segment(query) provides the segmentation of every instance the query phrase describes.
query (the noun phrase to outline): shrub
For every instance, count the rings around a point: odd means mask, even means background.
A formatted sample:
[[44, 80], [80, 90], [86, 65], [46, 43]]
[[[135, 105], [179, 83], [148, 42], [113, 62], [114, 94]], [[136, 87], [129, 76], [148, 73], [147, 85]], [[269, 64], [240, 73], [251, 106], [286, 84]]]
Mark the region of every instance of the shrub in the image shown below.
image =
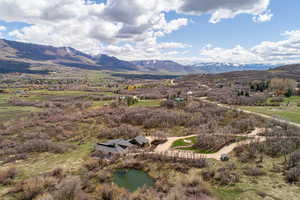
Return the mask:
[[299, 163], [300, 165], [300, 151], [296, 151], [298, 152], [295, 152], [291, 154], [289, 159], [288, 162], [288, 168], [293, 168], [297, 166]]
[[57, 185], [58, 189], [53, 193], [53, 196], [55, 200], [86, 200], [90, 199], [88, 197], [82, 190], [81, 182], [79, 178], [72, 177], [68, 177], [70, 178], [63, 179], [62, 182]]
[[296, 167], [292, 168], [286, 172], [285, 173], [285, 180], [289, 183], [293, 183], [298, 181], [300, 176], [300, 167], [299, 165]]
[[96, 200], [126, 200], [130, 199], [129, 197], [129, 193], [123, 189], [117, 187], [117, 186], [109, 184], [102, 184], [98, 186], [97, 185], [96, 192]]
[[284, 98], [280, 97], [275, 97], [271, 98], [270, 102], [275, 103], [279, 103], [284, 102]]
[[51, 194], [49, 193], [42, 193], [44, 194], [39, 195], [34, 199], [36, 200], [55, 200]]
[[84, 163], [84, 167], [88, 170], [91, 171], [99, 168], [100, 166], [100, 162], [98, 160], [94, 159], [91, 159], [89, 160]]
[[100, 171], [96, 174], [96, 179], [97, 177], [98, 182], [102, 183], [109, 182], [111, 179], [111, 174], [107, 171], [102, 170]]
[[15, 178], [17, 174], [17, 170], [14, 168], [9, 168], [9, 169], [1, 171], [0, 172], [0, 184], [7, 184], [11, 179]]
[[227, 171], [223, 171], [225, 172], [217, 172], [214, 178], [215, 181], [220, 185], [232, 185], [237, 182], [239, 182], [239, 175], [235, 173]]
[[176, 107], [176, 102], [171, 100], [165, 100], [167, 101], [162, 101], [160, 104], [161, 107], [164, 107], [168, 109], [172, 109]]
[[196, 143], [194, 146], [197, 148], [209, 151], [217, 151], [221, 149], [223, 147], [235, 141], [235, 137], [229, 136], [223, 135], [225, 136], [216, 135], [201, 134], [198, 138]]
[[63, 178], [64, 174], [63, 169], [59, 168], [57, 168], [48, 173], [48, 176], [51, 176], [59, 179], [62, 178]]
[[250, 168], [251, 167], [247, 168], [246, 168], [244, 172], [245, 175], [250, 176], [262, 176], [266, 174], [262, 169], [256, 167]]
[[114, 128], [110, 129], [106, 128], [107, 129], [102, 129], [100, 134], [99, 137], [99, 138], [103, 137], [111, 139], [120, 138], [120, 137], [130, 139], [142, 134], [142, 130], [138, 128], [134, 127], [130, 125], [124, 125], [124, 124], [119, 127]]
[[40, 177], [31, 178], [24, 181], [16, 185], [14, 189], [10, 192], [12, 193], [19, 192], [20, 194], [19, 199], [22, 200], [26, 200], [33, 199], [47, 190], [53, 190], [58, 182], [57, 183], [57, 179], [50, 177], [38, 176]]
[[203, 180], [208, 181], [212, 180], [215, 175], [215, 171], [213, 170], [204, 170], [206, 171], [202, 171], [201, 175], [202, 175]]
[[172, 188], [167, 197], [168, 200], [177, 199], [189, 200], [190, 199], [205, 199], [210, 200], [211, 193], [204, 185], [200, 180], [198, 177], [188, 177], [181, 180], [179, 180], [177, 184]]
[[36, 152], [41, 153], [45, 152], [58, 153], [58, 154], [63, 153], [71, 146], [63, 144], [58, 144], [53, 142], [49, 140], [33, 139], [34, 140], [27, 141], [17, 147], [17, 152], [24, 152], [31, 153]]

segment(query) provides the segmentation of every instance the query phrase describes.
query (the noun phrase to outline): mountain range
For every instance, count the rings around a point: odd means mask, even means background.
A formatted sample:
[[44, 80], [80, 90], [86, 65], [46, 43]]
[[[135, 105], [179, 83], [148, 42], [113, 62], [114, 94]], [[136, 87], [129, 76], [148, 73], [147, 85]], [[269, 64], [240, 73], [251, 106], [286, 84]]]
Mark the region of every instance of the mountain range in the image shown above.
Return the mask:
[[95, 56], [90, 55], [69, 47], [57, 47], [20, 42], [0, 39], [0, 73], [18, 72], [31, 73], [41, 73], [41, 71], [36, 71], [29, 69], [33, 66], [46, 65], [51, 72], [51, 67], [67, 67], [78, 68], [88, 70], [105, 70], [113, 72], [141, 72], [159, 74], [163, 73], [166, 74], [186, 74], [209, 73], [217, 73], [233, 71], [254, 70], [266, 70], [275, 66], [259, 64], [248, 65], [238, 65], [230, 63], [202, 63], [191, 65], [183, 65], [173, 61], [167, 60], [150, 60], [128, 61], [121, 60], [115, 57], [103, 54]]

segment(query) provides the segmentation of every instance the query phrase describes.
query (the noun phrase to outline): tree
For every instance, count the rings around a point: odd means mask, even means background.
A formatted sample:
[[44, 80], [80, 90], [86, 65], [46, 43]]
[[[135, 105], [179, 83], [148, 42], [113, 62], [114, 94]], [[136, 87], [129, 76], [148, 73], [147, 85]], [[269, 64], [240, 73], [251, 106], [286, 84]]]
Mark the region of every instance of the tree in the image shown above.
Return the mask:
[[272, 89], [279, 90], [289, 90], [287, 89], [295, 90], [293, 89], [297, 88], [297, 81], [293, 79], [287, 79], [277, 78], [273, 78], [273, 80], [272, 78], [270, 82], [270, 86]]
[[290, 87], [285, 94], [286, 97], [291, 97], [293, 95], [293, 91]]

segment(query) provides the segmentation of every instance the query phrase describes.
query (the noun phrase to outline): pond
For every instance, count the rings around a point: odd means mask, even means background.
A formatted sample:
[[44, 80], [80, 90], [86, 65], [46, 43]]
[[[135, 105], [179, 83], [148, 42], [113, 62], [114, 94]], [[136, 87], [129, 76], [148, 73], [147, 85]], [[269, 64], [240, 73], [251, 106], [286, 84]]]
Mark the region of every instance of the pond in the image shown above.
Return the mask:
[[120, 170], [116, 171], [113, 175], [113, 182], [120, 187], [127, 189], [129, 192], [133, 192], [140, 188], [140, 187], [147, 186], [145, 187], [150, 187], [154, 185], [154, 180], [145, 172], [140, 170], [128, 169], [129, 170], [123, 169], [125, 170]]

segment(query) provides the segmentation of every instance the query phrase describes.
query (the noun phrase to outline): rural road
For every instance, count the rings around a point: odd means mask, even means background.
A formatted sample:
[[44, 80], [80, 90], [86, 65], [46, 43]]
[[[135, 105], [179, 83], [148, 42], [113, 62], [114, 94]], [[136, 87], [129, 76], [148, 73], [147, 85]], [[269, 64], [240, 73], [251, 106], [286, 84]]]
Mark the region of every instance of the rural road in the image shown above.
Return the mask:
[[227, 105], [212, 101], [208, 100], [207, 97], [201, 97], [200, 100], [204, 102], [214, 104], [220, 107], [227, 108], [227, 109], [231, 109], [235, 110], [249, 114], [251, 114], [262, 117], [266, 119], [268, 119], [273, 120], [278, 122], [283, 123], [300, 128], [300, 124], [292, 122], [275, 117], [274, 117], [267, 115], [259, 113], [246, 110], [238, 108], [234, 106]]
[[[233, 151], [234, 148], [238, 146], [248, 144], [252, 141], [255, 140], [261, 142], [265, 141], [267, 139], [263, 136], [259, 136], [257, 135], [265, 130], [257, 127], [254, 131], [249, 134], [237, 135], [234, 136], [247, 136], [252, 138], [250, 139], [239, 142], [231, 144], [222, 148], [222, 149], [215, 153], [211, 154], [207, 154], [193, 153], [193, 157], [196, 158], [210, 158], [218, 160], [220, 160], [222, 154], [228, 154]], [[188, 138], [193, 137], [198, 135], [189, 135], [191, 136], [177, 137], [171, 137], [167, 138], [167, 142], [164, 143], [160, 145], [158, 145], [154, 151], [156, 153], [165, 153], [171, 155], [175, 155], [179, 157], [186, 157], [187, 155], [190, 151], [178, 150], [173, 150], [171, 149], [172, 143], [176, 141], [176, 140]], [[150, 137], [149, 137], [148, 138], [150, 141], [154, 139]]]

